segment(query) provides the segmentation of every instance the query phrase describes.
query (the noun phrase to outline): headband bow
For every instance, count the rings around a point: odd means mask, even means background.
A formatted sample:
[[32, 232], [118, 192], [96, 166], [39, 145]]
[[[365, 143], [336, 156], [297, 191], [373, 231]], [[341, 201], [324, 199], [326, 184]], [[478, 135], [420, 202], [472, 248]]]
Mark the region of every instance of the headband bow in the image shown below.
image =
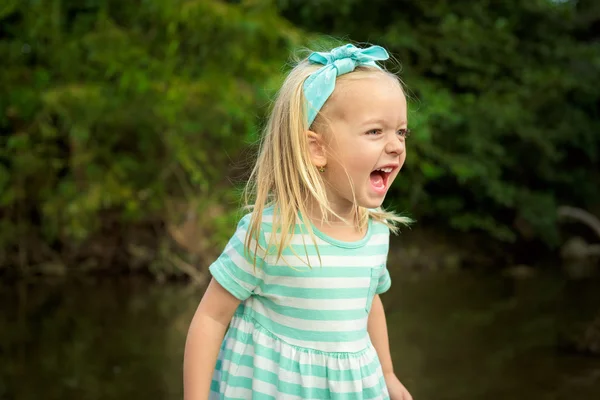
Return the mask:
[[323, 64], [324, 66], [310, 75], [305, 81], [303, 85], [304, 94], [307, 101], [308, 127], [312, 124], [317, 114], [328, 98], [334, 92], [336, 77], [350, 72], [360, 65], [366, 65], [380, 68], [375, 61], [386, 60], [390, 57], [384, 47], [374, 46], [364, 49], [358, 48], [351, 44], [347, 44], [333, 49], [329, 52], [313, 52], [308, 58], [309, 62], [315, 64]]

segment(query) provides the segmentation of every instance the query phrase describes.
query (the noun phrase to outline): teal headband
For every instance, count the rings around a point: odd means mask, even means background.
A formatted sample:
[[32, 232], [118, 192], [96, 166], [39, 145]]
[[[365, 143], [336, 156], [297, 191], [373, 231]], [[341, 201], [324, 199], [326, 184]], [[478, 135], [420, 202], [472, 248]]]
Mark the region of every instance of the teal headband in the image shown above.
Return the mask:
[[374, 46], [364, 49], [358, 48], [351, 44], [347, 44], [333, 49], [329, 52], [313, 52], [308, 58], [309, 62], [315, 64], [323, 64], [324, 66], [309, 76], [305, 81], [303, 85], [304, 95], [307, 101], [308, 127], [312, 124], [322, 106], [333, 92], [335, 87], [336, 77], [350, 72], [360, 65], [366, 65], [380, 68], [375, 61], [386, 60], [390, 57], [384, 47]]

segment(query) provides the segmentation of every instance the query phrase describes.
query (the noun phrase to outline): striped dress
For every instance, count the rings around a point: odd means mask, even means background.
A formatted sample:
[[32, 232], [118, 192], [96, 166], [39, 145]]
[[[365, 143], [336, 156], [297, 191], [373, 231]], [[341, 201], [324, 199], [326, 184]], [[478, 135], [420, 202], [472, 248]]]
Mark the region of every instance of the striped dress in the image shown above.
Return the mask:
[[[345, 242], [333, 239], [313, 228], [317, 241], [321, 262], [304, 226], [300, 222], [296, 224], [290, 247], [284, 251], [282, 259], [275, 262], [276, 256], [268, 254], [258, 258], [256, 269], [250, 256], [244, 253], [244, 242], [250, 219], [249, 214], [241, 219], [235, 233], [221, 255], [210, 267], [211, 274], [226, 290], [242, 301], [235, 313], [221, 347], [211, 386], [211, 399], [389, 399], [379, 359], [368, 335], [367, 328], [368, 315], [374, 296], [389, 289], [391, 282], [386, 266], [389, 243], [389, 229], [383, 224], [371, 221], [364, 239], [354, 242]], [[259, 242], [265, 249], [271, 234], [272, 208], [264, 211]], [[312, 268], [306, 265], [307, 255]], [[303, 255], [303, 261], [296, 255]]]

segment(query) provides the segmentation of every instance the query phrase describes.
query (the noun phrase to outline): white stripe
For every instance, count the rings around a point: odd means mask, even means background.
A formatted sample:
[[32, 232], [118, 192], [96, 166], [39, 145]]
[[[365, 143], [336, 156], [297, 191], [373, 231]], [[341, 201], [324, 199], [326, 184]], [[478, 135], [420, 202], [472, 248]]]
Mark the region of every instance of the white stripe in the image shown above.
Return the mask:
[[273, 214], [267, 214], [263, 212], [262, 218], [262, 222], [265, 223], [273, 223]]
[[[249, 245], [249, 250], [250, 250], [249, 254], [255, 254], [255, 250], [259, 258], [264, 258], [265, 250], [260, 245], [256, 248], [256, 239], [252, 238]], [[245, 243], [247, 231], [242, 229], [237, 229], [234, 233], [234, 235], [240, 243], [242, 243], [245, 247]], [[249, 265], [253, 268], [253, 263]], [[234, 249], [233, 252], [237, 252]], [[247, 261], [244, 262], [248, 263]]]
[[[227, 245], [224, 252], [238, 268], [248, 273], [254, 273], [254, 266], [244, 258], [243, 254], [239, 254], [235, 248], [231, 245]], [[260, 268], [256, 268], [257, 272]]]
[[[230, 397], [240, 399], [251, 399], [252, 397], [252, 390], [247, 389], [240, 387], [228, 387], [226, 391], [221, 390], [221, 394]], [[220, 396], [219, 399], [223, 399], [223, 396]]]
[[[270, 333], [274, 336], [279, 339], [279, 345], [283, 347], [287, 344], [293, 346], [302, 347], [308, 350], [316, 350], [324, 352], [340, 352], [355, 353], [366, 349], [369, 343], [367, 335], [362, 339], [356, 341], [338, 342], [320, 342], [304, 341], [292, 338], [282, 335], [277, 335]], [[253, 335], [254, 340], [263, 346], [275, 349], [272, 337], [261, 332], [252, 324], [240, 318], [236, 328], [245, 333]], [[232, 336], [230, 340], [236, 340]], [[293, 351], [298, 351], [294, 349]]]
[[363, 256], [351, 256], [329, 255], [321, 255], [320, 260], [318, 255], [311, 255], [309, 256], [303, 255], [299, 257], [295, 255], [284, 255], [275, 263], [278, 255], [268, 255], [264, 260], [270, 265], [276, 265], [296, 267], [302, 267], [307, 265], [307, 262], [313, 267], [324, 265], [328, 267], [373, 267], [373, 266], [385, 264], [387, 258], [386, 254], [377, 254], [379, 255]]

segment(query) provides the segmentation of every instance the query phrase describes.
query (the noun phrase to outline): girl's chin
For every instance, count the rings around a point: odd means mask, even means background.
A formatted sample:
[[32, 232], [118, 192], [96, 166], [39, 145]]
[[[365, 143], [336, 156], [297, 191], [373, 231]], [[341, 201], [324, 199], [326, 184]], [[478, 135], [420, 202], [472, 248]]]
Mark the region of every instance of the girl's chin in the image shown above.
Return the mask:
[[383, 202], [385, 197], [385, 192], [384, 194], [377, 196], [367, 196], [364, 198], [358, 200], [359, 207], [360, 206], [366, 208], [377, 208], [381, 206]]

